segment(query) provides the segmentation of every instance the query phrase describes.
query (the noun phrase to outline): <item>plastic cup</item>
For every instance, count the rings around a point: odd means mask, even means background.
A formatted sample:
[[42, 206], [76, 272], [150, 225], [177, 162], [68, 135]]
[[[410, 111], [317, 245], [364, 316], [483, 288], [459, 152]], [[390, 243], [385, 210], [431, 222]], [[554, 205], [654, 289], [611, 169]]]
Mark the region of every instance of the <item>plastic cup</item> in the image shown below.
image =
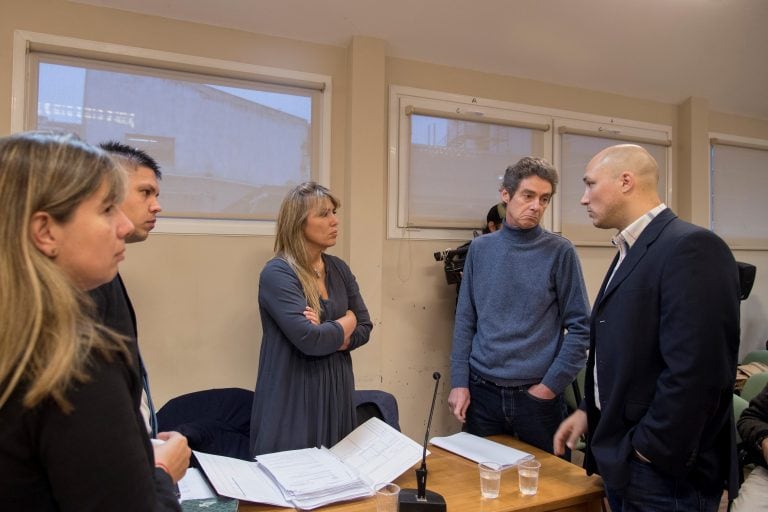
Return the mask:
[[398, 512], [398, 499], [400, 490], [399, 486], [393, 483], [383, 483], [375, 485], [376, 493], [376, 500], [377, 512]]
[[502, 464], [491, 462], [482, 462], [478, 464], [480, 479], [480, 485], [481, 497], [492, 499], [499, 497]]
[[522, 495], [533, 495], [537, 494], [539, 475], [541, 463], [534, 459], [523, 461], [518, 464], [519, 488]]

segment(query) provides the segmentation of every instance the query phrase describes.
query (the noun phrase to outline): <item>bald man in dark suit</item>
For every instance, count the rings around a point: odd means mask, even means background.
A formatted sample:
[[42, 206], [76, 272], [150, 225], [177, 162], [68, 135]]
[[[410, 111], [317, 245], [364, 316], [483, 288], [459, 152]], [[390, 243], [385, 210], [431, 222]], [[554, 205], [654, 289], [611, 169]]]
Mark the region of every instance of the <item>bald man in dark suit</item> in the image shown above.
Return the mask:
[[599, 473], [603, 478], [612, 512], [649, 511], [717, 511], [724, 487], [733, 499], [738, 486], [732, 396], [739, 341], [739, 284], [737, 267], [729, 247], [712, 232], [681, 220], [661, 202], [657, 193], [658, 167], [652, 156], [639, 145], [618, 145], [603, 150], [589, 162], [584, 176], [585, 192], [581, 200], [596, 227], [618, 231], [612, 242], [620, 249], [610, 267], [593, 307], [584, 403], [560, 427], [554, 438], [554, 453], [561, 453], [584, 433], [587, 441], [585, 464], [588, 473]]

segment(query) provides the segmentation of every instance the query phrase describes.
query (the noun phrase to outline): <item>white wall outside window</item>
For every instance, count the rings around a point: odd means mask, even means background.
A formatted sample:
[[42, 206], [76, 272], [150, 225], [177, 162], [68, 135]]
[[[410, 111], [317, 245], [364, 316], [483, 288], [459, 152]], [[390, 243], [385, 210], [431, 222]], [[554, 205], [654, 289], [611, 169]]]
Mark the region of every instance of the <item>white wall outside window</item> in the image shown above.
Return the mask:
[[660, 165], [659, 194], [669, 204], [671, 185], [671, 127], [552, 109], [392, 85], [390, 91], [389, 116], [389, 172], [388, 237], [393, 238], [434, 239], [466, 239], [483, 226], [488, 209], [499, 200], [498, 189], [506, 167], [529, 155], [545, 158], [554, 164], [560, 175], [560, 184], [543, 221], [544, 228], [561, 233], [579, 245], [607, 245], [611, 235], [592, 226], [584, 207], [579, 204], [583, 189], [582, 177], [586, 164], [592, 156], [607, 146], [628, 142], [640, 144], [652, 153]]
[[[463, 238], [474, 229], [482, 228], [487, 210], [499, 201], [499, 189], [505, 168], [527, 154], [548, 158], [551, 154], [551, 146], [545, 134], [549, 128], [544, 117], [497, 108], [492, 105], [464, 104], [442, 98], [428, 98], [411, 94], [398, 94], [394, 88], [390, 106], [390, 175], [389, 236], [415, 238]], [[545, 221], [551, 223], [551, 216]]]
[[[109, 47], [105, 58], [103, 44], [59, 39], [51, 44], [52, 37], [17, 33], [16, 44], [26, 49], [24, 62], [28, 78], [22, 129], [54, 129], [74, 132], [93, 144], [113, 139], [145, 150], [159, 162], [163, 171], [161, 201], [165, 209], [156, 231], [189, 233], [272, 234], [277, 210], [288, 189], [301, 182], [311, 180], [328, 183], [328, 159], [330, 78], [177, 55], [132, 48], [133, 57], [126, 59], [125, 48]], [[158, 58], [166, 59], [167, 69], [158, 64]], [[98, 49], [99, 59], [89, 58]], [[190, 66], [178, 64], [186, 58]]]

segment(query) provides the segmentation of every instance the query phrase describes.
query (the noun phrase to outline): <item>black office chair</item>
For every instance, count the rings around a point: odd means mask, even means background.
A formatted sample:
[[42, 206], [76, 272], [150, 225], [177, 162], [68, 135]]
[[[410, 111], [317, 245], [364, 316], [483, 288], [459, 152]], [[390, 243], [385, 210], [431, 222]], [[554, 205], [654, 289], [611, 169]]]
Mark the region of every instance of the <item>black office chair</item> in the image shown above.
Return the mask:
[[749, 296], [753, 286], [756, 275], [756, 267], [751, 264], [737, 261], [738, 271], [739, 271], [740, 291], [740, 300], [746, 300]]
[[[157, 413], [159, 431], [177, 431], [186, 436], [190, 447], [194, 450], [246, 460], [251, 460], [249, 456], [250, 446], [249, 441], [251, 412], [253, 400], [253, 391], [238, 388], [225, 388], [198, 391], [179, 396], [168, 401]], [[359, 425], [374, 415], [399, 431], [399, 417], [396, 399], [392, 394], [377, 390], [354, 390], [353, 399], [356, 408]]]
[[253, 391], [237, 388], [200, 390], [171, 399], [157, 412], [159, 431], [175, 430], [186, 436], [190, 447], [195, 450], [208, 453], [249, 460], [249, 444], [251, 411], [253, 399]]
[[382, 420], [400, 432], [398, 407], [395, 397], [391, 394], [387, 392], [379, 390], [355, 390], [353, 394], [353, 400], [356, 408], [358, 425], [363, 423], [372, 417], [376, 417]]

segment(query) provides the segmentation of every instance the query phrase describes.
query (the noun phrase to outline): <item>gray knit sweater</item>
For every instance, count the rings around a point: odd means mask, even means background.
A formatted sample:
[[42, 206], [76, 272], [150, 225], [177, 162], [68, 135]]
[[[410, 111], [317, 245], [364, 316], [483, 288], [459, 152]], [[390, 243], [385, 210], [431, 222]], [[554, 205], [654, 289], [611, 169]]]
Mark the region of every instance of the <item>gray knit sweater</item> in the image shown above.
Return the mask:
[[503, 386], [515, 386], [542, 383], [559, 395], [585, 364], [589, 338], [589, 306], [581, 268], [573, 245], [566, 239], [538, 227], [526, 230], [512, 228], [505, 222], [501, 230], [475, 239], [470, 246], [465, 263], [456, 315], [451, 360], [451, 387], [468, 387], [470, 369], [485, 379]]

